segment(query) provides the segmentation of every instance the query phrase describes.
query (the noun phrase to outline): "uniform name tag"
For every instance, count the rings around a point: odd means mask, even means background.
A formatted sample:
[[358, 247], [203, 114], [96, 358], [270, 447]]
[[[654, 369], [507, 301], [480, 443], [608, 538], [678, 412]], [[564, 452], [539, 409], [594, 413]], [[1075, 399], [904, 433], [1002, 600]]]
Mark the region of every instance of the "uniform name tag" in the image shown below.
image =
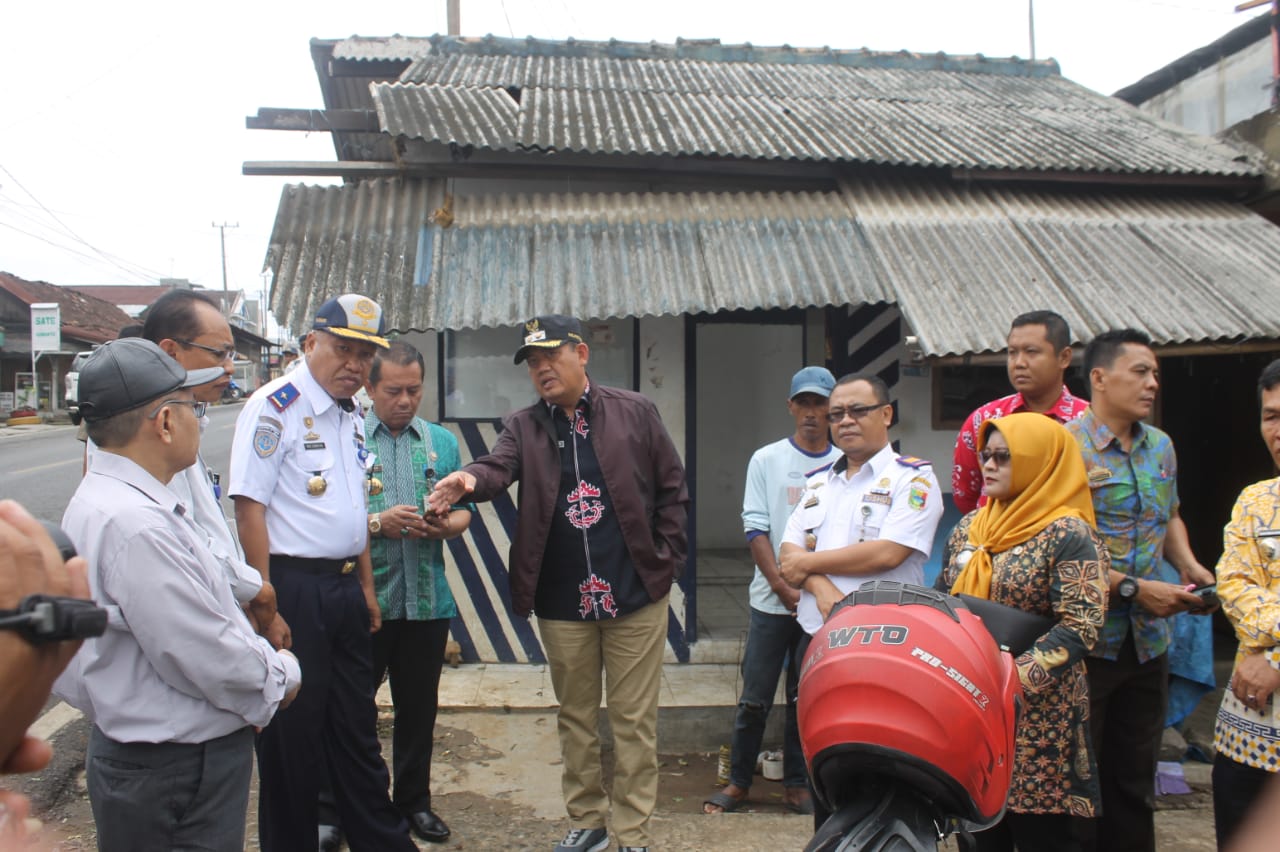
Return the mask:
[[304, 448], [307, 450], [317, 450], [324, 449], [326, 445], [324, 441], [312, 441], [304, 443]]

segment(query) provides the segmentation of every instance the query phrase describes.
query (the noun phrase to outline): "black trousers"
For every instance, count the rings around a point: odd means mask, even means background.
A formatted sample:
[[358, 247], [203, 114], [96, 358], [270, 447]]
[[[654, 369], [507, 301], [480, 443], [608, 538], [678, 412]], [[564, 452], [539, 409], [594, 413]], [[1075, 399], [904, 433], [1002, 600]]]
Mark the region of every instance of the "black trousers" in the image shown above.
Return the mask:
[[380, 630], [373, 635], [373, 671], [375, 690], [385, 674], [389, 673], [391, 693], [394, 707], [393, 754], [393, 803], [404, 815], [429, 809], [431, 804], [430, 777], [434, 732], [438, 703], [438, 690], [449, 627], [449, 619], [418, 621], [396, 619], [384, 622]]
[[316, 849], [317, 797], [325, 773], [332, 784], [337, 809], [352, 852], [414, 851], [407, 824], [389, 800], [387, 771], [377, 737], [368, 611], [356, 574], [315, 573], [282, 564], [272, 555], [271, 574], [280, 612], [292, 630], [293, 651], [299, 660], [303, 675], [302, 689], [293, 704], [278, 713], [257, 739], [260, 784], [259, 835], [263, 852], [312, 852]]
[[1082, 847], [1073, 830], [1074, 818], [1068, 814], [1035, 814], [1007, 812], [998, 824], [987, 830], [973, 834], [978, 852], [1046, 852], [1076, 852]]
[[1091, 734], [1096, 748], [1103, 811], [1097, 819], [1076, 821], [1083, 849], [1101, 852], [1156, 852], [1154, 821], [1155, 771], [1166, 716], [1168, 687], [1168, 654], [1163, 654], [1144, 663], [1138, 661], [1131, 632], [1114, 661], [1089, 656], [1087, 663], [1087, 676], [1090, 693]]
[[1244, 823], [1252, 806], [1260, 797], [1265, 785], [1277, 777], [1276, 773], [1238, 763], [1220, 753], [1215, 758], [1212, 772], [1215, 830], [1218, 849], [1226, 849], [1229, 843]]

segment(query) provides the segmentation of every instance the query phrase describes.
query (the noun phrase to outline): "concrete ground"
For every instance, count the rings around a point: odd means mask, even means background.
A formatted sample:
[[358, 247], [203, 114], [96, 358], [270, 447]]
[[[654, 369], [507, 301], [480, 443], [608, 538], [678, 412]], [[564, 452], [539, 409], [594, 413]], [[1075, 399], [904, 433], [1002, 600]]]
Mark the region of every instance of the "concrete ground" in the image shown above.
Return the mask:
[[[433, 768], [433, 806], [452, 828], [454, 837], [442, 847], [420, 844], [420, 848], [548, 852], [568, 828], [560, 792], [560, 757], [555, 727], [554, 702], [544, 666], [465, 665], [444, 670]], [[653, 821], [654, 850], [740, 850], [801, 850], [812, 834], [812, 817], [788, 813], [781, 802], [782, 785], [757, 777], [744, 812], [711, 816], [701, 814], [701, 801], [715, 791], [718, 746], [728, 740], [739, 686], [735, 664], [666, 665], [659, 728], [661, 759], [658, 806]], [[1161, 797], [1156, 822], [1160, 849], [1197, 851], [1214, 849], [1208, 763], [1182, 763], [1190, 794]], [[87, 850], [96, 847], [92, 819], [81, 781], [43, 807], [41, 811], [59, 850]], [[1211, 736], [1212, 719], [1221, 691], [1208, 695], [1187, 727], [1189, 740], [1199, 743]], [[390, 757], [390, 698], [385, 686], [379, 697], [383, 708], [383, 752]], [[255, 778], [246, 849], [257, 850]], [[59, 738], [54, 744], [61, 753], [84, 749], [81, 743]], [[941, 848], [955, 850], [953, 841]]]

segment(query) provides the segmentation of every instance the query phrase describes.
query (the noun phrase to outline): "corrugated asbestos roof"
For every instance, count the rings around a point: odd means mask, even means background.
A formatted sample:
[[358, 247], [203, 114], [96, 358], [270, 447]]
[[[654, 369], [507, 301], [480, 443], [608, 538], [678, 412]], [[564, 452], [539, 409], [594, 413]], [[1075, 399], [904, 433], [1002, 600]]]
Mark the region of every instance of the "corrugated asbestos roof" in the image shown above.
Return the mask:
[[[879, 180], [845, 183], [837, 193], [793, 193], [527, 195], [456, 198], [452, 227], [424, 225], [443, 197], [442, 181], [378, 179], [336, 187], [285, 187], [266, 263], [275, 273], [271, 307], [280, 323], [304, 329], [321, 301], [343, 291], [360, 291], [382, 302], [390, 324], [400, 330], [511, 325], [537, 313], [560, 312], [591, 318], [714, 312], [719, 310], [896, 302], [929, 356], [1002, 350], [1010, 311], [1051, 308], [1063, 314], [1083, 340], [1109, 327], [1131, 326], [1147, 330], [1158, 343], [1280, 337], [1280, 230], [1237, 204], [1100, 191], [1035, 192], [1014, 188], [960, 188], [945, 182]], [[415, 283], [421, 253], [425, 283]]]
[[379, 61], [394, 60], [411, 61], [422, 56], [431, 50], [433, 40], [428, 37], [411, 37], [395, 35], [388, 37], [353, 37], [336, 41], [332, 54], [333, 59], [355, 61]]
[[374, 83], [371, 92], [384, 130], [391, 135], [505, 151], [533, 149], [609, 154], [692, 155], [990, 169], [1255, 176], [1261, 172], [1230, 144], [1194, 134], [1060, 77], [1054, 63], [910, 54], [708, 45], [682, 46], [431, 37], [425, 54], [414, 61], [395, 83]]

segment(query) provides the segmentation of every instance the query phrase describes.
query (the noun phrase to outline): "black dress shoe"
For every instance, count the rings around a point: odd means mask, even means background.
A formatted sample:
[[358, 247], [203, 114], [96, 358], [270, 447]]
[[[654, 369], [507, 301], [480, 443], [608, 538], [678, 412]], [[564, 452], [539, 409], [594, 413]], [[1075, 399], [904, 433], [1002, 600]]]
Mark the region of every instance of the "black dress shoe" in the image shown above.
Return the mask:
[[318, 846], [319, 852], [339, 852], [343, 843], [343, 834], [339, 826], [332, 825], [320, 824], [318, 827]]
[[410, 813], [407, 818], [412, 831], [422, 840], [432, 843], [445, 843], [450, 836], [450, 829], [431, 809]]

